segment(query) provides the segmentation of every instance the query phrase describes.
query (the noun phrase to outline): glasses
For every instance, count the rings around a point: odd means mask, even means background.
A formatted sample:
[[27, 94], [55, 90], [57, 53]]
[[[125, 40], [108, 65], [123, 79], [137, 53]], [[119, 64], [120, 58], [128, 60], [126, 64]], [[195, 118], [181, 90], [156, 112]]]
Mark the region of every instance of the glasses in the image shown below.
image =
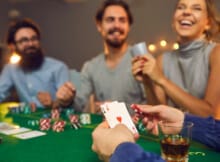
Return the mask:
[[24, 44], [28, 44], [30, 42], [34, 42], [34, 43], [39, 41], [39, 37], [38, 36], [34, 36], [30, 38], [24, 37], [15, 42], [15, 43], [23, 45]]

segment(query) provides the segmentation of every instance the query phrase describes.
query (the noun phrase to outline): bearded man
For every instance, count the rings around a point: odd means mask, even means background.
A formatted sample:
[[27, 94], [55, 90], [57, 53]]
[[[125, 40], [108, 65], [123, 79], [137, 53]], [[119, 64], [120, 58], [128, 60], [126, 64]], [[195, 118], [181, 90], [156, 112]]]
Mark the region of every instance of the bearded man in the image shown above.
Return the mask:
[[21, 102], [30, 103], [35, 103], [37, 107], [51, 107], [54, 103], [56, 99], [56, 92], [59, 87], [69, 80], [69, 74], [68, 67], [62, 62], [52, 58], [46, 57], [40, 43], [41, 37], [40, 31], [38, 27], [32, 20], [28, 19], [23, 19], [15, 22], [10, 25], [8, 30], [7, 37], [7, 43], [10, 49], [18, 54], [22, 58], [18, 64], [6, 64], [0, 76], [0, 103], [10, 94], [10, 89], [15, 88], [16, 91]]

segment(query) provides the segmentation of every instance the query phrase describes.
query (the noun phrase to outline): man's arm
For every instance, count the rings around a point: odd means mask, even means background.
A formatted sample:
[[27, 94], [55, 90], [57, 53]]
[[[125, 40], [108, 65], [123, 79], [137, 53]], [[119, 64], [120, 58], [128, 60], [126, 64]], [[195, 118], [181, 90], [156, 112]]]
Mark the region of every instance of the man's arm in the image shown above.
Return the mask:
[[[58, 62], [58, 63], [54, 65], [56, 66], [53, 71], [54, 76], [53, 85], [55, 85], [55, 86], [58, 91], [58, 88], [66, 82], [70, 80], [68, 67], [64, 64], [62, 62]], [[50, 94], [49, 92], [45, 91], [39, 91], [36, 97], [44, 107], [55, 107], [59, 106], [58, 101], [58, 100], [53, 97], [56, 94]]]
[[10, 89], [12, 88], [13, 84], [10, 73], [10, 69], [9, 65], [5, 65], [4, 69], [3, 70], [0, 75], [0, 102], [1, 102], [8, 97]]
[[146, 114], [146, 115], [143, 120], [146, 121], [145, 126], [146, 124], [146, 129], [151, 132], [156, 132], [155, 130], [159, 121], [163, 120], [169, 123], [180, 125], [179, 124], [183, 123], [183, 121], [189, 121], [194, 123], [194, 125], [192, 129], [192, 139], [200, 142], [218, 151], [220, 151], [220, 120], [216, 120], [212, 117], [205, 118], [196, 116], [195, 115], [185, 114], [179, 110], [178, 109], [163, 105], [154, 106], [146, 105], [134, 105], [137, 107], [144, 113]]
[[66, 82], [69, 81], [70, 81], [69, 69], [68, 68], [65, 64], [61, 63], [57, 68], [55, 72], [54, 71], [55, 75], [55, 84], [57, 89]]
[[211, 117], [207, 118], [198, 117], [194, 115], [186, 114], [184, 120], [187, 121], [193, 122], [194, 124], [192, 131], [192, 136], [193, 140], [195, 140], [204, 144], [218, 151], [220, 151], [220, 120], [215, 120], [215, 119]]
[[99, 125], [95, 129], [92, 134], [93, 142], [92, 148], [99, 156], [101, 160], [113, 162], [120, 162], [124, 161], [129, 162], [164, 162], [159, 155], [153, 153], [147, 152], [146, 152], [138, 145], [133, 142], [135, 142], [135, 138], [131, 131], [124, 125], [123, 124], [119, 124], [117, 125], [113, 128], [109, 128], [107, 122], [104, 122]]
[[[64, 107], [72, 105], [76, 111], [83, 111], [83, 109], [88, 102], [89, 101], [89, 97], [91, 94], [92, 90], [92, 86], [91, 82], [89, 78], [90, 72], [89, 62], [88, 62], [86, 63], [85, 63], [80, 74], [80, 87], [76, 88], [73, 82], [67, 82], [61, 86], [59, 88], [56, 94], [57, 100], [60, 106], [64, 106]], [[84, 88], [81, 88], [82, 87]]]
[[154, 153], [148, 152], [146, 151], [137, 144], [129, 142], [125, 142], [118, 145], [118, 146], [115, 150], [110, 159], [110, 162], [120, 162], [124, 161], [129, 162], [165, 162], [160, 156]]

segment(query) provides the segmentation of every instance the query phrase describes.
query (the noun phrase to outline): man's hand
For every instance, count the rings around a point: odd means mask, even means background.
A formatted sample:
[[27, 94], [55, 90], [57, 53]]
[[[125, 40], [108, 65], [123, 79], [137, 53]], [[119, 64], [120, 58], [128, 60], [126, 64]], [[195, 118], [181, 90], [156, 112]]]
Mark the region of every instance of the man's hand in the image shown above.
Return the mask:
[[108, 160], [115, 150], [118, 145], [124, 142], [135, 142], [135, 140], [134, 136], [130, 130], [124, 125], [123, 124], [119, 124], [113, 128], [109, 128], [107, 122], [104, 122], [99, 125], [96, 128], [93, 132], [92, 135], [93, 141], [92, 150], [98, 154], [101, 159], [101, 160], [108, 161]]
[[45, 92], [41, 91], [39, 93], [38, 91], [37, 97], [41, 104], [45, 107], [51, 107], [53, 103], [52, 97], [51, 96], [49, 92]]
[[56, 94], [57, 99], [58, 103], [62, 106], [66, 106], [70, 104], [72, 103], [70, 102], [72, 102], [74, 98], [76, 93], [75, 87], [71, 82], [67, 82], [59, 88]]
[[144, 113], [143, 123], [146, 125], [146, 129], [152, 133], [153, 134], [158, 135], [158, 122], [160, 121], [164, 121], [169, 124], [175, 126], [179, 126], [183, 123], [184, 119], [184, 113], [181, 111], [175, 108], [163, 105], [154, 106], [146, 105], [134, 105], [137, 106], [140, 110], [140, 111]]

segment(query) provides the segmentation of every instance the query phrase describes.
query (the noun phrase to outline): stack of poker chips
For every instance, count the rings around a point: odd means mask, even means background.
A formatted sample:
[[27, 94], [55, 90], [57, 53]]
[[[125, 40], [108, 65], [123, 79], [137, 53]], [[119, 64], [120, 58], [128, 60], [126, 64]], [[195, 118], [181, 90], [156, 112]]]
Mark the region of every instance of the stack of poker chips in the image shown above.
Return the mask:
[[41, 131], [45, 130], [49, 130], [51, 126], [50, 122], [51, 124], [51, 119], [49, 118], [43, 118], [41, 119], [40, 120], [40, 130], [43, 130]]
[[53, 130], [53, 131], [57, 132], [61, 132], [64, 131], [64, 128], [66, 124], [66, 122], [62, 120], [58, 120], [60, 121], [55, 121], [52, 128]]
[[51, 118], [54, 120], [58, 120], [60, 118], [60, 114], [59, 109], [52, 109], [51, 112]]
[[31, 112], [35, 112], [36, 110], [36, 104], [34, 103], [28, 103], [30, 104], [24, 103], [20, 103], [20, 104], [16, 106], [8, 107], [10, 113], [15, 114], [19, 114], [21, 113], [26, 114], [30, 114]]
[[75, 129], [79, 129], [81, 126], [81, 124], [80, 124], [78, 115], [69, 115], [69, 119], [71, 124], [71, 127]]
[[33, 127], [34, 126], [38, 126], [39, 124], [39, 120], [28, 120], [27, 125], [28, 123], [28, 125]]
[[67, 108], [69, 109], [65, 109], [65, 113], [66, 117], [69, 117], [69, 115], [74, 114], [74, 110], [71, 108], [72, 109]]
[[146, 132], [146, 130], [145, 126], [142, 121], [143, 118], [148, 116], [146, 115], [148, 114], [143, 113], [139, 108], [138, 106], [134, 105], [131, 106], [131, 107], [133, 110], [135, 114], [132, 116], [132, 118], [134, 122], [137, 127], [138, 130], [142, 132]]
[[80, 115], [80, 123], [84, 124], [82, 125], [91, 124], [91, 118], [89, 113], [84, 113]]
[[46, 114], [43, 116], [44, 117], [40, 119], [40, 130], [49, 130], [52, 126], [52, 130], [56, 132], [60, 132], [64, 131], [64, 128], [66, 124], [66, 122], [62, 120], [60, 120], [60, 113], [59, 109], [52, 109], [51, 111], [51, 115]]

